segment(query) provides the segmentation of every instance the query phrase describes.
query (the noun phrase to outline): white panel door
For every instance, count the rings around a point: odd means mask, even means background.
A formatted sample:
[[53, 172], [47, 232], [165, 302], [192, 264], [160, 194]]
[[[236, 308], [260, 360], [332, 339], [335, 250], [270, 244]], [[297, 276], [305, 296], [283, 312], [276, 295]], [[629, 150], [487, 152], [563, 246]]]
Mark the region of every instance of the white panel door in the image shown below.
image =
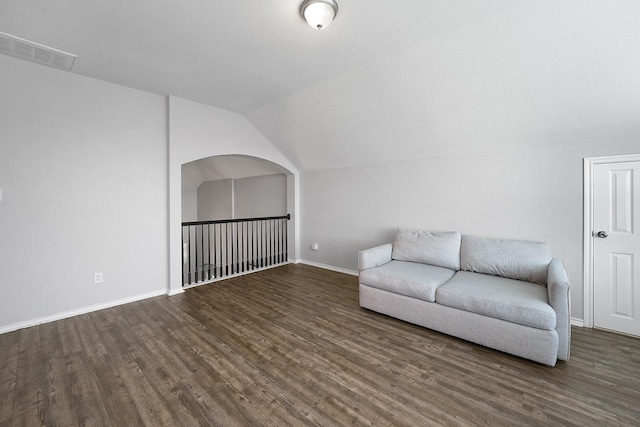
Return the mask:
[[593, 288], [594, 326], [633, 335], [640, 336], [640, 162], [601, 163], [593, 166], [593, 255]]

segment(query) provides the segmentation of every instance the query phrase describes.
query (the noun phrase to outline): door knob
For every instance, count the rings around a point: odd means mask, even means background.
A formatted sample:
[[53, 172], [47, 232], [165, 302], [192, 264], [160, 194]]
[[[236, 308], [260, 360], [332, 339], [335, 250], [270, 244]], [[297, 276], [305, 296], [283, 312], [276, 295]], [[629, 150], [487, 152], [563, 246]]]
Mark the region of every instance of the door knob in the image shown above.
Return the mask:
[[608, 235], [606, 231], [600, 231], [595, 235], [600, 238], [604, 238], [608, 237]]

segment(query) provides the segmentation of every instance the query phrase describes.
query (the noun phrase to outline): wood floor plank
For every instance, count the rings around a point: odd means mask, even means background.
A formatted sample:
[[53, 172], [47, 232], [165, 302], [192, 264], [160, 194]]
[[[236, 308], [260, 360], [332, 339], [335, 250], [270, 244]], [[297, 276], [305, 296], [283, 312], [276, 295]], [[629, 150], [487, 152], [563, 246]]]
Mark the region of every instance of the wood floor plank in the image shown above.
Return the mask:
[[168, 297], [163, 296], [0, 335], [0, 426], [37, 425], [155, 426], [244, 425], [280, 426], [284, 425], [505, 426], [610, 426], [640, 426], [640, 339], [590, 329], [572, 328], [572, 358], [551, 368], [359, 308], [357, 277], [303, 265], [287, 265], [187, 290], [184, 294]]
[[43, 394], [43, 372], [44, 366], [43, 355], [39, 337], [39, 326], [21, 330], [20, 339], [20, 349], [18, 367], [16, 375], [16, 386], [15, 401], [12, 420], [12, 425], [21, 425], [28, 426], [43, 425], [45, 420]]
[[[136, 325], [136, 321], [132, 322], [133, 310], [131, 310], [120, 317], [119, 327], [111, 329], [110, 333], [103, 336], [107, 343], [107, 349], [117, 368], [124, 385], [129, 392], [129, 394], [144, 425], [171, 425], [175, 422], [171, 413], [165, 406], [163, 399], [158, 394], [138, 363], [140, 359], [153, 359], [155, 355], [144, 348], [131, 328], [129, 321]], [[111, 313], [111, 310], [105, 310], [104, 313]]]
[[66, 365], [71, 387], [72, 399], [74, 403], [75, 417], [77, 421], [74, 425], [99, 426], [109, 426], [113, 425], [110, 420], [93, 374], [93, 369], [86, 356], [81, 352], [77, 352], [66, 355]]
[[77, 318], [68, 318], [55, 322], [56, 327], [57, 325], [59, 335], [61, 348], [60, 349], [65, 355], [82, 351], [83, 349], [81, 338], [81, 335], [76, 326], [77, 324]]
[[44, 425], [72, 425], [77, 422], [74, 415], [74, 404], [72, 400], [72, 391], [66, 367], [66, 358], [64, 353], [60, 334], [58, 326], [54, 323], [40, 325], [39, 329], [40, 333], [40, 341], [43, 353], [43, 397], [45, 409], [44, 414]]
[[13, 415], [16, 394], [15, 394], [17, 382], [17, 374], [20, 351], [20, 343], [21, 331], [14, 332], [0, 335], [0, 347], [2, 358], [0, 365], [0, 426], [10, 425]]
[[147, 327], [146, 323], [135, 327], [139, 336], [146, 347], [152, 353], [152, 357], [141, 357], [136, 360], [144, 374], [171, 412], [174, 419], [175, 425], [199, 425], [203, 419], [211, 422], [214, 415], [215, 399], [202, 399], [202, 396], [210, 396], [210, 388], [216, 381], [210, 381], [211, 372], [204, 373], [206, 366], [193, 352], [186, 348], [185, 344], [170, 331], [163, 335], [162, 339], [157, 339], [156, 331]]

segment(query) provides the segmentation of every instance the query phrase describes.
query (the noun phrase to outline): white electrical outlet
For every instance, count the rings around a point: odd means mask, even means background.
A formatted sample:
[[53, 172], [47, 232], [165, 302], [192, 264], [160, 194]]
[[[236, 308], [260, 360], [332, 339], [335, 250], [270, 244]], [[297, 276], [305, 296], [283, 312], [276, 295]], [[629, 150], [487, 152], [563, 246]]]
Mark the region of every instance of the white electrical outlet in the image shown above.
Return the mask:
[[319, 244], [317, 243], [313, 243], [311, 246], [311, 248], [312, 250], [317, 251], [319, 248]]
[[103, 283], [104, 279], [103, 277], [103, 273], [101, 272], [94, 274], [94, 284], [96, 284]]

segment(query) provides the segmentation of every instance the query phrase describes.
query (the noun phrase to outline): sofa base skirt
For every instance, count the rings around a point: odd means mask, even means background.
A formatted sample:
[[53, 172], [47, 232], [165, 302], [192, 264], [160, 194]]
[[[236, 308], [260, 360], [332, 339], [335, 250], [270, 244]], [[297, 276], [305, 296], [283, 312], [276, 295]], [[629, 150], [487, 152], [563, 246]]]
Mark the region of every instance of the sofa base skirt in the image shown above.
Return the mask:
[[504, 352], [551, 366], [555, 366], [557, 360], [559, 339], [556, 330], [542, 330], [497, 319], [390, 292], [362, 284], [359, 287], [360, 306], [395, 318]]

